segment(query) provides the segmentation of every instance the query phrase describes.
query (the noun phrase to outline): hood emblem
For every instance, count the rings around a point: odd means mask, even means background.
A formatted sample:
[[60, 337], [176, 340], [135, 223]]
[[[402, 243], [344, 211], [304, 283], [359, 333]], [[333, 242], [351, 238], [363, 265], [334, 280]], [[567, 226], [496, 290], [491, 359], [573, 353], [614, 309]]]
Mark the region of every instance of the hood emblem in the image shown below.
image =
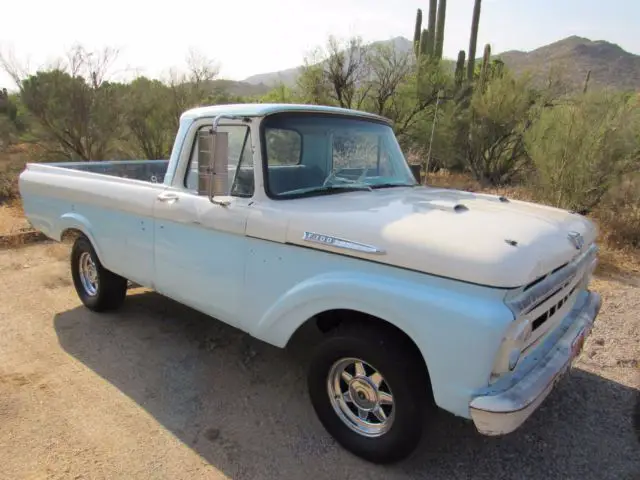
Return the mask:
[[584, 237], [578, 232], [573, 231], [568, 233], [568, 238], [569, 240], [577, 250], [581, 250], [583, 248], [584, 244]]
[[384, 254], [385, 251], [374, 246], [357, 242], [342, 238], [311, 232], [305, 231], [302, 237], [304, 241], [321, 244], [337, 248], [375, 254]]

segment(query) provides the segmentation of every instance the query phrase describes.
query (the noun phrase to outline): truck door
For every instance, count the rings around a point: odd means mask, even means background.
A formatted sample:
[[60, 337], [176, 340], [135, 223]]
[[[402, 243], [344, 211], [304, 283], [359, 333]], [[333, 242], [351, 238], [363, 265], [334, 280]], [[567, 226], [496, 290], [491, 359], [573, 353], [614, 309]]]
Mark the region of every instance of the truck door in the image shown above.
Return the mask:
[[198, 175], [198, 149], [193, 147], [197, 135], [210, 127], [210, 121], [185, 139], [185, 146], [191, 147], [186, 168], [178, 168], [175, 174], [182, 177], [175, 180], [172, 185], [157, 196], [154, 209], [155, 231], [154, 260], [155, 264], [154, 287], [158, 292], [232, 325], [239, 325], [239, 299], [243, 287], [246, 257], [248, 246], [245, 230], [250, 200], [253, 193], [253, 149], [250, 127], [244, 124], [230, 122], [219, 126], [219, 130], [229, 133], [229, 156], [230, 174], [235, 181], [230, 182], [233, 199], [229, 205], [223, 206], [211, 203], [207, 197], [197, 195]]

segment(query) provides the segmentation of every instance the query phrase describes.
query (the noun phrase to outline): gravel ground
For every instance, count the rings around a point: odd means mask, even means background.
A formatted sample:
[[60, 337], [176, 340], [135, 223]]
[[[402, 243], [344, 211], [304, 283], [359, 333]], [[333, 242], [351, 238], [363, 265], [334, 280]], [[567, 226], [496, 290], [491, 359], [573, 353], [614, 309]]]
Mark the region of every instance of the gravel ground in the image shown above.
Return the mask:
[[0, 253], [0, 478], [5, 479], [183, 479], [218, 478], [245, 479], [400, 479], [409, 478], [452, 479], [640, 479], [640, 443], [633, 425], [633, 409], [638, 407], [640, 383], [640, 279], [597, 280], [594, 287], [604, 294], [606, 304], [575, 368], [520, 430], [504, 438], [487, 438], [477, 435], [469, 423], [442, 413], [417, 455], [399, 465], [384, 467], [371, 465], [345, 452], [327, 435], [315, 417], [307, 397], [303, 369], [298, 359], [156, 294], [139, 289], [132, 290], [124, 308], [118, 313], [98, 316], [81, 307], [70, 283], [65, 250], [59, 246], [41, 245]]

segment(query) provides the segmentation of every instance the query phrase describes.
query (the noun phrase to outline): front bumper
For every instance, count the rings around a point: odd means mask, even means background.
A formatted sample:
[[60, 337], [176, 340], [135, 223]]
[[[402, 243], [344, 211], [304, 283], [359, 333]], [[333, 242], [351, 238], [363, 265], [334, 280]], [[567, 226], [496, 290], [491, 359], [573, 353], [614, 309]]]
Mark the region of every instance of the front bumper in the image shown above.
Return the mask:
[[517, 429], [538, 407], [549, 394], [557, 382], [570, 367], [574, 358], [580, 353], [584, 340], [589, 334], [601, 307], [601, 297], [597, 293], [586, 291], [578, 300], [573, 308], [563, 321], [558, 330], [559, 339], [548, 339], [555, 343], [540, 359], [536, 359], [534, 367], [514, 372], [513, 376], [474, 397], [469, 404], [471, 417], [477, 429], [481, 434], [495, 436], [509, 433]]

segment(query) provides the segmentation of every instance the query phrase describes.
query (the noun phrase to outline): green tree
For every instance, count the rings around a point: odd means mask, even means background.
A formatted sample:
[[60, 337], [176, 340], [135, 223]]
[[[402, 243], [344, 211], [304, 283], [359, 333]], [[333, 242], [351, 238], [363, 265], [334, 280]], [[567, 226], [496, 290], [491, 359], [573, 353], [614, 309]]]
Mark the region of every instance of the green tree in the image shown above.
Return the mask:
[[17, 136], [18, 132], [18, 109], [14, 101], [10, 97], [6, 88], [0, 89], [0, 148], [13, 142]]
[[173, 116], [177, 124], [182, 113], [188, 109], [209, 104], [211, 99], [222, 92], [215, 88], [214, 82], [219, 74], [219, 67], [213, 59], [209, 58], [197, 50], [191, 49], [188, 53], [186, 60], [187, 70], [182, 72], [172, 68], [169, 73], [169, 77], [167, 84], [170, 90], [170, 103], [172, 107]]
[[46, 72], [40, 72], [24, 80], [21, 85], [21, 98], [28, 110], [40, 123], [47, 135], [43, 140], [56, 142], [61, 152], [74, 158], [85, 160], [100, 160], [106, 158], [110, 141], [118, 137], [121, 132], [121, 122], [122, 116], [121, 103], [116, 86], [106, 83], [95, 87], [87, 83], [83, 77], [72, 76], [60, 69]]
[[[435, 62], [425, 55], [418, 60], [411, 71], [406, 77], [404, 82], [397, 87], [396, 93], [390, 100], [387, 116], [393, 120], [396, 134], [402, 142], [415, 143], [416, 130], [420, 130], [420, 124], [427, 121], [433, 116], [432, 112], [439, 94], [443, 95], [450, 91], [453, 85], [453, 77], [440, 62]], [[429, 139], [421, 136], [416, 142], [423, 144], [428, 143]]]
[[111, 143], [121, 135], [123, 114], [122, 102], [123, 86], [105, 80], [111, 64], [117, 53], [109, 49], [99, 52], [89, 52], [81, 46], [76, 46], [69, 53], [66, 61], [48, 70], [40, 71], [32, 75], [19, 76], [19, 69], [7, 69], [7, 62], [3, 59], [3, 66], [11, 73], [19, 88], [20, 101], [39, 125], [40, 132], [37, 141], [44, 149], [54, 154], [84, 160], [98, 160], [107, 158]]
[[413, 65], [411, 61], [411, 54], [407, 52], [400, 52], [391, 45], [378, 44], [370, 49], [368, 57], [370, 76], [368, 80], [367, 99], [364, 106], [367, 111], [388, 117], [396, 117], [398, 112], [395, 107], [395, 103], [400, 92], [408, 81], [413, 71]]
[[330, 87], [327, 82], [324, 72], [324, 57], [321, 49], [317, 49], [305, 57], [304, 64], [301, 69], [295, 85], [296, 94], [302, 103], [321, 105], [333, 105], [335, 104], [330, 95]]
[[368, 48], [359, 37], [354, 37], [343, 43], [331, 35], [327, 43], [323, 62], [323, 72], [329, 97], [340, 107], [360, 109], [368, 93], [370, 85], [368, 81], [370, 66], [367, 53]]
[[261, 103], [295, 103], [295, 93], [287, 86], [281, 82], [275, 86], [266, 94], [261, 97], [260, 100]]
[[126, 124], [131, 134], [131, 139], [141, 152], [144, 157], [150, 159], [160, 159], [169, 157], [177, 126], [171, 107], [171, 93], [169, 87], [158, 80], [151, 80], [145, 77], [138, 77], [128, 86], [125, 107]]

